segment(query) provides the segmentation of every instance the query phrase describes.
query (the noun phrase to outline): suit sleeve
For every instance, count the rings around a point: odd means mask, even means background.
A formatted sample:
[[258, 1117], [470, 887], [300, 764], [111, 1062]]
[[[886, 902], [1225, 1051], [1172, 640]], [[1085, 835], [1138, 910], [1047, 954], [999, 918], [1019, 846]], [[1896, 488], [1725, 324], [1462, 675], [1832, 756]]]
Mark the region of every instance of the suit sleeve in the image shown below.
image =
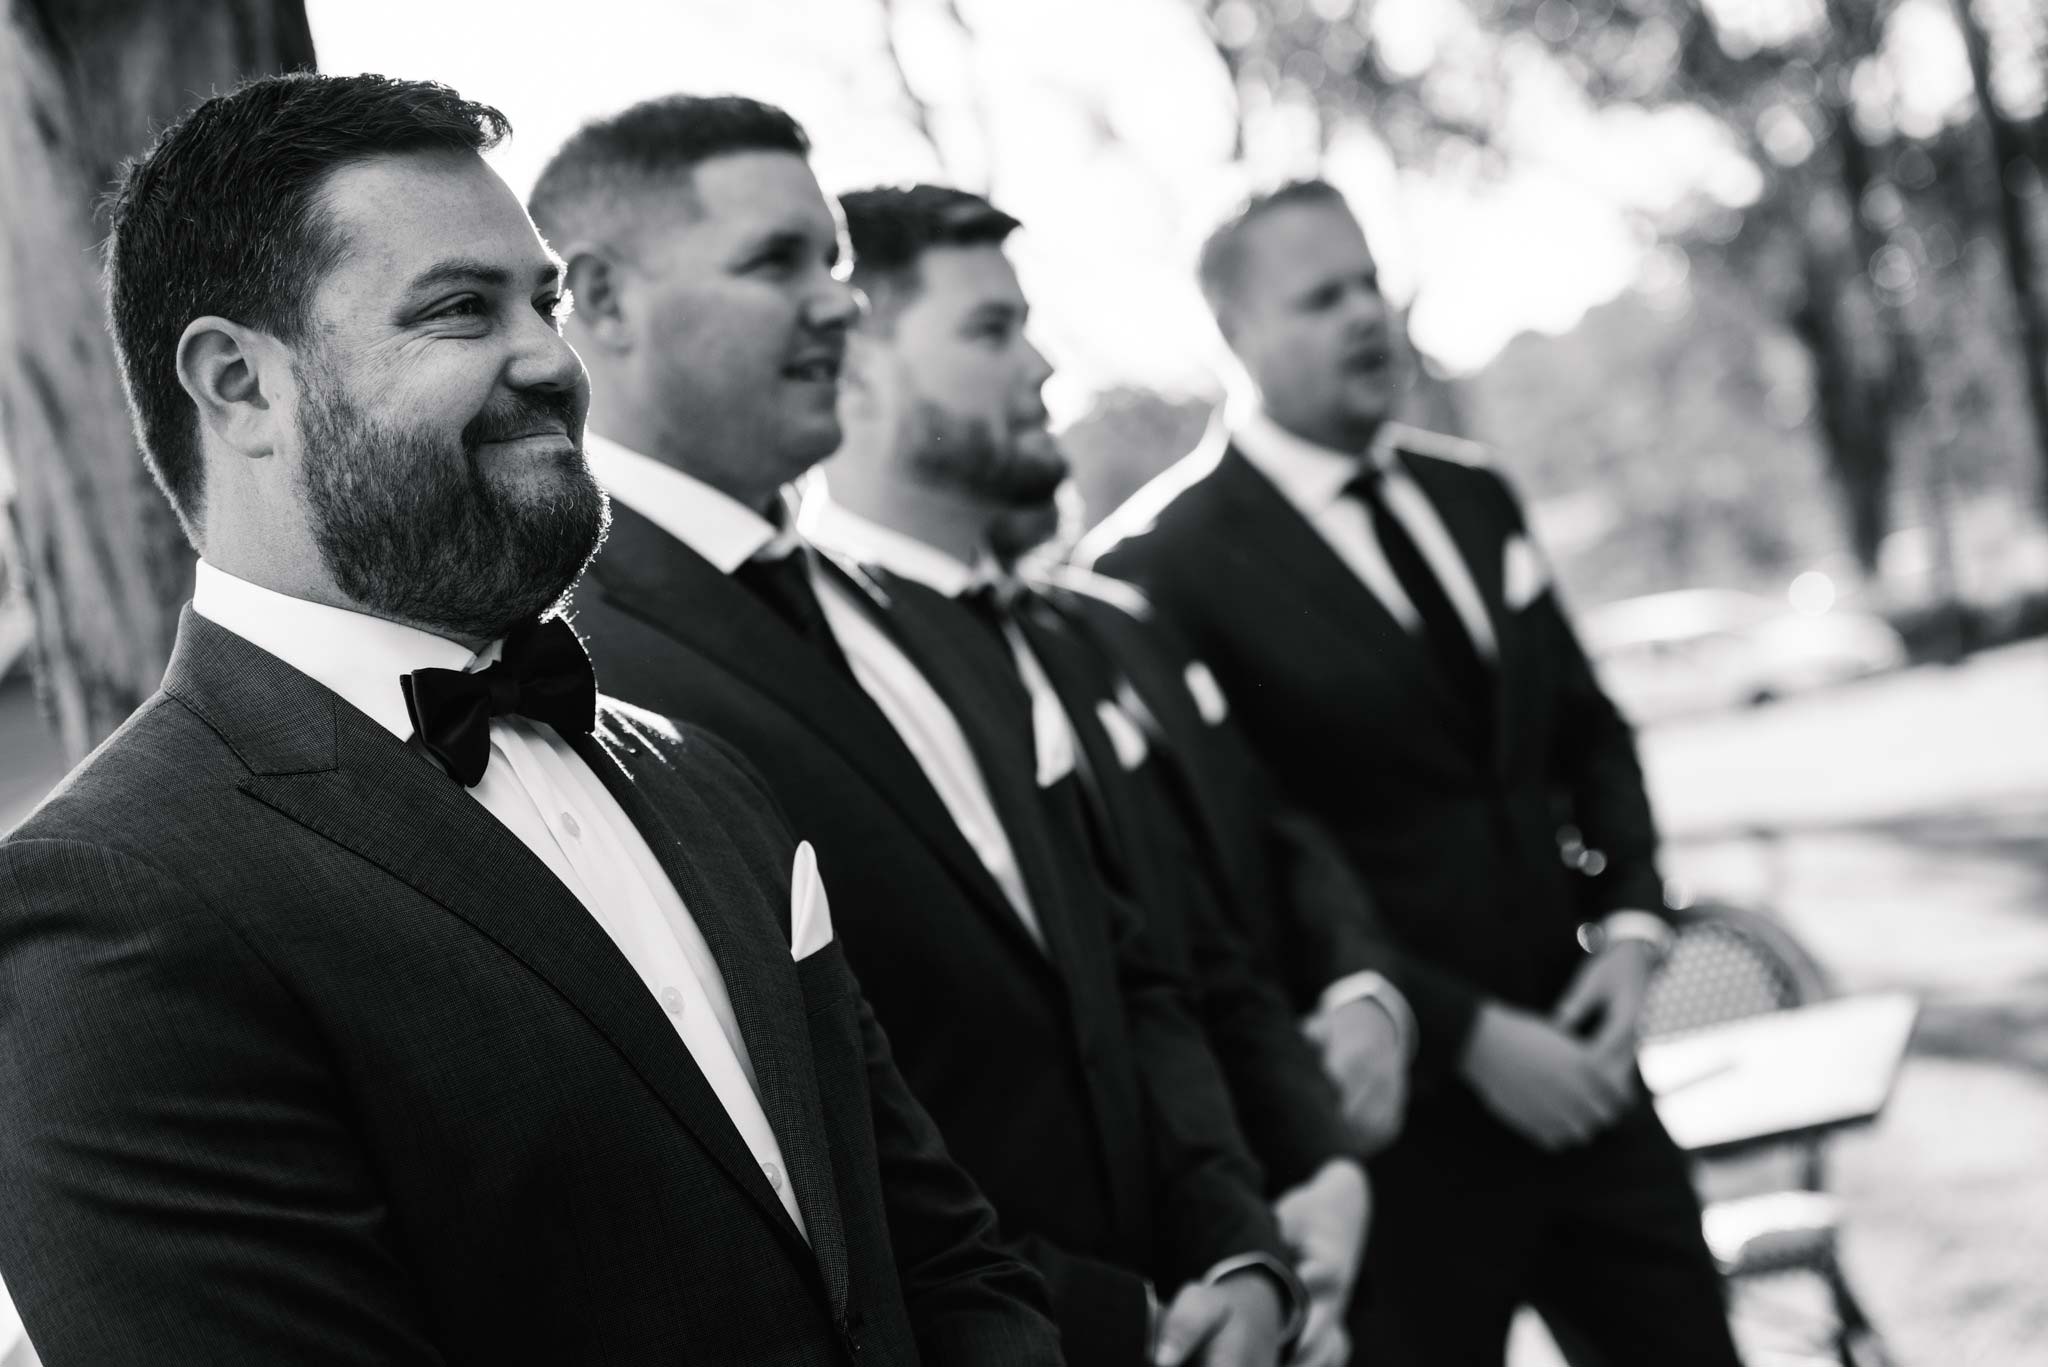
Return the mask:
[[[1037, 1367], [1062, 1361], [1045, 1281], [1036, 1270], [1001, 1245], [996, 1216], [976, 1182], [950, 1157], [938, 1128], [900, 1075], [883, 1029], [863, 996], [858, 1008], [884, 1208], [906, 1306], [923, 1360], [988, 1367]], [[788, 829], [788, 820], [760, 774], [742, 754], [715, 734], [697, 732], [753, 789], [776, 822]]]
[[1001, 1246], [995, 1214], [971, 1177], [952, 1160], [936, 1127], [898, 1073], [882, 1029], [863, 999], [859, 1008], [885, 1209], [906, 1304], [923, 1361], [994, 1367], [1037, 1367], [1060, 1362], [1059, 1333], [1052, 1322], [1047, 1287], [1039, 1274]]
[[131, 856], [97, 844], [36, 838], [0, 845], [0, 1266], [32, 1340], [47, 1367], [197, 1367], [236, 1362], [419, 1365], [442, 1363], [370, 1159], [350, 1126], [347, 1099], [310, 1021], [260, 957], [187, 886]]
[[[1473, 985], [1403, 952], [1387, 932], [1367, 883], [1318, 821], [1283, 804], [1247, 739], [1234, 731], [1213, 750], [1241, 783], [1254, 784], [1263, 796], [1256, 806], [1268, 814], [1262, 834], [1274, 873], [1270, 910], [1275, 922], [1267, 941], [1298, 1009], [1308, 1009], [1326, 984], [1367, 969], [1382, 973], [1399, 988], [1416, 1016], [1419, 1037], [1416, 1065], [1421, 1074], [1441, 1078], [1455, 1071], [1483, 996]], [[1182, 583], [1179, 557], [1154, 535], [1115, 547], [1097, 567], [1139, 585], [1165, 616], [1154, 628], [1177, 648], [1223, 662], [1234, 658], [1226, 631], [1208, 621], [1198, 575]]]
[[[1351, 1156], [1354, 1146], [1341, 1116], [1337, 1094], [1264, 955], [1230, 923], [1204, 880], [1188, 877], [1188, 938], [1202, 1025], [1225, 1079], [1249, 1148], [1266, 1169], [1269, 1194], [1278, 1194], [1300, 1184], [1331, 1159]], [[1191, 849], [1181, 863], [1186, 869], [1199, 867]]]
[[[1630, 725], [1604, 693], [1553, 588], [1529, 609], [1546, 638], [1543, 645], [1560, 666], [1558, 718], [1550, 768], [1563, 784], [1586, 845], [1603, 853], [1607, 864], [1591, 888], [1594, 914], [1627, 908], [1663, 914], [1662, 880], [1656, 866], [1657, 834]], [[1507, 483], [1496, 474], [1491, 477], [1514, 528], [1526, 534], [1526, 524], [1519, 504]]]
[[1291, 1266], [1289, 1253], [1263, 1197], [1264, 1175], [1246, 1143], [1218, 1063], [1194, 1013], [1185, 976], [1175, 972], [1145, 929], [1138, 910], [1118, 897], [1111, 900], [1117, 911], [1116, 949], [1140, 1091], [1152, 1153], [1154, 1227], [1159, 1265], [1166, 1274], [1161, 1296], [1169, 1295], [1179, 1284], [1200, 1278], [1215, 1263], [1238, 1254], [1259, 1253]]

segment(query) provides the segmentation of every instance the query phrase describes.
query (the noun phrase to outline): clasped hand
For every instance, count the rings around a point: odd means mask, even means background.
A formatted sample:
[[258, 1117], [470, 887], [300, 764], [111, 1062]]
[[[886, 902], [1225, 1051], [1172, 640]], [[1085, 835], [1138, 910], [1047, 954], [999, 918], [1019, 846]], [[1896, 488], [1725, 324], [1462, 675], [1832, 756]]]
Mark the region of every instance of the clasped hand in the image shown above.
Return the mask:
[[1368, 997], [1359, 997], [1310, 1018], [1305, 1034], [1320, 1049], [1325, 1069], [1339, 1093], [1342, 1115], [1360, 1154], [1369, 1156], [1382, 1150], [1397, 1137], [1406, 1116], [1408, 1059], [1392, 1017], [1385, 1008]]
[[1350, 1357], [1346, 1318], [1367, 1236], [1371, 1204], [1369, 1183], [1364, 1169], [1355, 1161], [1337, 1158], [1323, 1165], [1312, 1177], [1279, 1197], [1273, 1209], [1282, 1234], [1295, 1256], [1296, 1271], [1309, 1295], [1309, 1314], [1289, 1360], [1289, 1367], [1344, 1367]]
[[1280, 1357], [1283, 1301], [1276, 1281], [1266, 1273], [1247, 1269], [1212, 1282], [1191, 1282], [1181, 1288], [1164, 1310], [1152, 1359], [1157, 1367], [1179, 1367], [1183, 1364], [1199, 1364], [1203, 1367], [1276, 1367]]
[[1651, 955], [1638, 945], [1627, 943], [1612, 946], [1583, 965], [1548, 1019], [1496, 1002], [1482, 1007], [1463, 1060], [1462, 1073], [1484, 1104], [1503, 1122], [1543, 1149], [1554, 1151], [1583, 1144], [1611, 1124], [1634, 1099], [1637, 1031], [1650, 978]]

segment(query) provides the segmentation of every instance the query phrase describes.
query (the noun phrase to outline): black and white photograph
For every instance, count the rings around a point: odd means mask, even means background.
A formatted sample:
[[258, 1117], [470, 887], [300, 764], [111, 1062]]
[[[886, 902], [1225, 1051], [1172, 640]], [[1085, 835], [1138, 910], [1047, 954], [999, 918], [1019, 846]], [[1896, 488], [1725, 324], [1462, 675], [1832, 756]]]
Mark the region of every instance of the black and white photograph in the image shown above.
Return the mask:
[[2038, 0], [7, 0], [0, 31], [0, 1367], [2019, 1367], [2048, 1360], [2048, 4]]

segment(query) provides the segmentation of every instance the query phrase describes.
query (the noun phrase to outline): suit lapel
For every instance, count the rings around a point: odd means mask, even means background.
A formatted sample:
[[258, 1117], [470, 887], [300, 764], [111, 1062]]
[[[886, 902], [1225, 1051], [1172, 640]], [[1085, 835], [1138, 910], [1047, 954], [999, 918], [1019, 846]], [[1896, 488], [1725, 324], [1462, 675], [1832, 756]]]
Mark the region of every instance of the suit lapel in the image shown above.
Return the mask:
[[544, 981], [606, 1037], [660, 1100], [798, 1248], [802, 1242], [711, 1087], [617, 946], [540, 859], [432, 763], [314, 681], [188, 609], [164, 686], [219, 730], [252, 772], [240, 786], [259, 801], [390, 873], [491, 939]]
[[[1068, 974], [1077, 963], [1074, 931], [1067, 922], [1065, 885], [1078, 873], [1059, 852], [1037, 785], [1037, 756], [1028, 694], [1011, 664], [996, 653], [998, 642], [982, 645], [984, 626], [970, 619], [971, 610], [918, 583], [880, 574], [862, 577], [889, 603], [889, 621], [904, 649], [955, 714], [974, 754], [1026, 885], [1045, 945], [1042, 951], [1032, 940], [1006, 897], [1001, 908], [1004, 923], [1032, 948], [1032, 958]], [[990, 701], [1005, 697], [1001, 707]]]
[[[1249, 564], [1249, 556], [1239, 547], [1256, 546], [1258, 556], [1292, 584], [1281, 598], [1334, 630], [1315, 645], [1318, 652], [1330, 651], [1338, 642], [1355, 644], [1354, 665], [1393, 679], [1390, 696], [1454, 734], [1470, 749], [1473, 721], [1453, 704], [1450, 687], [1428, 647], [1402, 625], [1324, 538], [1234, 446], [1225, 453], [1215, 472], [1220, 494], [1234, 507], [1227, 524], [1238, 529], [1226, 545], [1230, 554]], [[1428, 685], [1417, 687], [1417, 678], [1428, 679]]]
[[[662, 780], [657, 765], [646, 765], [649, 783], [659, 784], [658, 805], [623, 763], [637, 752], [633, 740], [602, 720], [596, 736], [569, 736], [570, 744], [601, 779], [649, 845], [703, 935], [717, 963], [756, 1077], [758, 1098], [779, 1145], [836, 1315], [844, 1309], [847, 1292], [847, 1254], [806, 1024], [806, 1008], [791, 962], [787, 928], [789, 889], [781, 880], [768, 890], [740, 858], [722, 820], [686, 778]], [[787, 1219], [742, 1143], [746, 1165], [778, 1215]], [[763, 894], [779, 892], [779, 905]]]
[[[611, 533], [587, 580], [616, 607], [651, 624], [735, 674], [800, 721], [855, 768], [999, 923], [1037, 957], [1009, 902], [958, 829], [923, 772], [871, 698], [820, 659], [817, 652], [737, 584], [694, 551], [631, 510], [615, 503]], [[825, 557], [827, 568], [873, 605], [875, 586], [856, 582]]]
[[1399, 452], [1397, 457], [1432, 505], [1449, 533], [1483, 601], [1496, 640], [1495, 680], [1492, 692], [1493, 718], [1489, 730], [1494, 764], [1499, 765], [1507, 752], [1507, 723], [1512, 714], [1510, 680], [1519, 642], [1519, 624], [1505, 608], [1503, 562], [1505, 529], [1475, 495], [1479, 487], [1469, 471], [1451, 462]]

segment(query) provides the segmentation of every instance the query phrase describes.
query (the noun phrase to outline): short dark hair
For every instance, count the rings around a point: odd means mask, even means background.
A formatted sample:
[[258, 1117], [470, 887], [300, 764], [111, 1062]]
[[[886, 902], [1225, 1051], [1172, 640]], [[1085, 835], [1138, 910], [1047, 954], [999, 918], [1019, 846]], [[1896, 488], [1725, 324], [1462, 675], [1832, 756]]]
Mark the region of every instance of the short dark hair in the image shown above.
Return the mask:
[[497, 109], [465, 99], [445, 85], [368, 74], [342, 77], [300, 72], [256, 79], [201, 102], [167, 127], [143, 156], [126, 164], [110, 199], [111, 231], [105, 246], [105, 272], [111, 330], [145, 460], [195, 546], [202, 521], [203, 471], [195, 410], [177, 380], [176, 353], [183, 330], [196, 316], [217, 315], [295, 343], [304, 336], [316, 286], [347, 249], [319, 198], [327, 177], [346, 164], [381, 155], [444, 149], [489, 150], [511, 130]]
[[1246, 198], [1205, 237], [1198, 256], [1197, 277], [1203, 294], [1213, 312], [1219, 312], [1240, 282], [1244, 235], [1251, 224], [1276, 210], [1301, 205], [1331, 205], [1348, 208], [1341, 191], [1323, 179], [1296, 179]]
[[618, 196], [651, 186], [687, 188], [688, 176], [701, 162], [739, 152], [786, 152], [804, 159], [810, 154], [810, 141], [798, 121], [779, 107], [739, 95], [705, 96], [674, 95], [643, 101], [613, 115], [586, 123], [548, 159], [529, 194], [528, 209], [544, 236], [564, 241], [596, 215], [616, 216]]
[[939, 247], [1000, 246], [1021, 222], [972, 192], [931, 184], [916, 184], [906, 187], [882, 187], [852, 192], [839, 197], [854, 258], [852, 280], [876, 303], [884, 290], [904, 295], [914, 294], [919, 281], [919, 263], [926, 252]]

